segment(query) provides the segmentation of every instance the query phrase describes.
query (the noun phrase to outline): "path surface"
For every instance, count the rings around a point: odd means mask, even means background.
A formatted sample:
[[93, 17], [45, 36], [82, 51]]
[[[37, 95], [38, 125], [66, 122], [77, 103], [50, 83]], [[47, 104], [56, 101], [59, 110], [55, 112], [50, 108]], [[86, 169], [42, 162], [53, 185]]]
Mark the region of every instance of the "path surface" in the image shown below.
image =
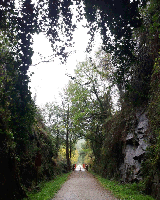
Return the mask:
[[65, 182], [62, 187], [58, 192], [53, 200], [116, 200], [116, 198], [108, 191], [103, 188], [100, 184], [94, 177], [93, 175], [86, 171], [76, 171], [72, 172], [68, 180], [68, 181]]

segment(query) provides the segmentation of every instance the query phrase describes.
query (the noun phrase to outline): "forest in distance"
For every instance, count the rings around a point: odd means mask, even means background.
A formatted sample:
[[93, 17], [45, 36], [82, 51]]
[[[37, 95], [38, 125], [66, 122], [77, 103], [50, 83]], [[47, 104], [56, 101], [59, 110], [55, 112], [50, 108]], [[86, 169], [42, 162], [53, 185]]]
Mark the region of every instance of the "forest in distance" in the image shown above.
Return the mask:
[[[74, 163], [88, 164], [93, 171], [105, 178], [119, 181], [121, 183], [139, 183], [144, 186], [141, 189], [143, 193], [151, 195], [156, 199], [160, 199], [160, 88], [160, 0], [154, 0], [65, 0], [19, 0], [18, 6], [16, 0], [1, 0], [0, 5], [0, 161], [1, 165], [0, 178], [0, 186], [2, 191], [0, 199], [22, 199], [27, 196], [27, 191], [32, 191], [41, 182], [54, 179], [57, 175], [69, 172]], [[59, 57], [62, 63], [66, 63], [68, 55], [67, 48], [74, 46], [72, 39], [76, 26], [73, 20], [73, 7], [77, 12], [76, 20], [81, 21], [84, 16], [87, 20], [86, 26], [89, 30], [90, 39], [86, 51], [90, 52], [94, 43], [96, 30], [100, 32], [103, 43], [93, 58], [89, 57], [77, 64], [74, 74], [62, 92], [60, 103], [53, 101], [40, 108], [36, 104], [32, 98], [29, 83], [30, 79], [27, 73], [29, 68], [32, 64], [33, 49], [33, 35], [43, 32], [51, 44], [53, 51], [53, 57]], [[81, 145], [77, 145], [77, 140], [86, 141]], [[117, 100], [113, 100], [115, 95]]]

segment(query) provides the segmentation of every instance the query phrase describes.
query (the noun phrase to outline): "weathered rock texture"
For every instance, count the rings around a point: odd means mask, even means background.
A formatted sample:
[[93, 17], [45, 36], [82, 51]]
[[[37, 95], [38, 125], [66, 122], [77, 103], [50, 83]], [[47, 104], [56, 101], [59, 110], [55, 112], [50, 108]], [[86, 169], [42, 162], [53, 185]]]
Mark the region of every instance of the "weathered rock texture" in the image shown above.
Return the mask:
[[141, 112], [143, 113], [137, 112], [136, 115], [136, 122], [138, 123], [133, 122], [133, 124], [136, 124], [132, 130], [132, 132], [128, 132], [127, 134], [125, 143], [123, 151], [124, 157], [124, 162], [120, 165], [121, 178], [123, 182], [130, 182], [139, 181], [141, 178], [141, 169], [140, 171], [142, 160], [143, 162], [144, 155], [146, 151], [146, 149], [149, 145], [149, 139], [147, 135], [148, 125], [148, 121], [146, 112]]

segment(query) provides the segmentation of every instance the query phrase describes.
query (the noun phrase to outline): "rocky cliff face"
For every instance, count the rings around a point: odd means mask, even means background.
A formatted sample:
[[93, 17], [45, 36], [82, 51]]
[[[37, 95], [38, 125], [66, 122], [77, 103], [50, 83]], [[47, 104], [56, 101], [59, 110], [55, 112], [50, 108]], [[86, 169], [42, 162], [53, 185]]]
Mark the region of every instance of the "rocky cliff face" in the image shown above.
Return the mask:
[[143, 162], [144, 155], [146, 151], [146, 149], [149, 145], [149, 139], [147, 135], [148, 123], [146, 112], [141, 112], [143, 113], [137, 112], [136, 115], [136, 122], [138, 123], [133, 122], [133, 124], [136, 124], [133, 129], [132, 132], [128, 132], [126, 138], [123, 151], [124, 158], [124, 162], [122, 163], [120, 167], [121, 177], [122, 182], [132, 182], [139, 181], [141, 178], [141, 169], [140, 171], [142, 160]]

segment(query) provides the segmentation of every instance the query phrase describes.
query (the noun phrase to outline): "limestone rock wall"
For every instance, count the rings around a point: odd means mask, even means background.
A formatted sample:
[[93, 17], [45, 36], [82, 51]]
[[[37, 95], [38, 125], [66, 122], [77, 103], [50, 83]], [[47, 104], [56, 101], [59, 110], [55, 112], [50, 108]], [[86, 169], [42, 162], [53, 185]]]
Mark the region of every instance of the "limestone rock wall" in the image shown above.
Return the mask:
[[123, 151], [124, 158], [124, 162], [122, 163], [120, 167], [121, 177], [121, 181], [124, 182], [132, 182], [139, 181], [141, 178], [141, 172], [140, 167], [141, 169], [141, 164], [143, 160], [146, 149], [149, 145], [149, 138], [147, 134], [148, 124], [147, 112], [137, 112], [136, 115], [137, 125], [133, 128], [132, 132], [128, 132], [126, 138], [126, 140]]

